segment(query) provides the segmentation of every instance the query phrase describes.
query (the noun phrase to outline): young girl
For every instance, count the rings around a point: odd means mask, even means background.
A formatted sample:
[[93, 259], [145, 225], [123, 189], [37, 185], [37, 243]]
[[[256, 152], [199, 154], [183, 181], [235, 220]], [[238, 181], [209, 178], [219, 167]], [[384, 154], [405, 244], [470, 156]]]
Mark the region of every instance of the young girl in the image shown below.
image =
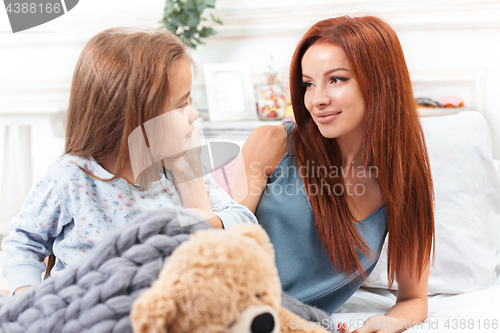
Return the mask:
[[[11, 222], [9, 236], [1, 243], [5, 257], [3, 275], [7, 278], [11, 294], [41, 282], [41, 274], [45, 268], [44, 259], [53, 253], [56, 258], [53, 274], [71, 265], [77, 265], [110, 230], [124, 225], [140, 213], [163, 207], [186, 207], [196, 211], [215, 228], [226, 228], [239, 223], [256, 223], [255, 217], [247, 208], [236, 203], [208, 176], [204, 176], [199, 167], [199, 138], [192, 123], [199, 117], [196, 111], [190, 104], [191, 70], [192, 61], [183, 43], [174, 35], [162, 29], [146, 30], [117, 28], [104, 31], [93, 37], [84, 48], [77, 63], [73, 79], [67, 121], [65, 153], [32, 188], [19, 214]], [[133, 169], [134, 159], [128, 151], [134, 129], [144, 129], [144, 124], [168, 115], [169, 126], [162, 130], [172, 142], [159, 142], [150, 138], [150, 148], [164, 146], [173, 153], [165, 155], [161, 177], [155, 181], [140, 179], [141, 186], [134, 185], [141, 176]]]
[[[388, 275], [391, 286], [396, 277], [399, 286], [396, 304], [386, 315], [372, 317], [356, 332], [392, 332], [401, 331], [425, 319], [427, 314], [427, 288], [431, 251], [434, 239], [433, 188], [427, 152], [415, 105], [410, 78], [399, 41], [395, 33], [387, 23], [375, 17], [338, 17], [319, 22], [312, 26], [299, 43], [292, 59], [290, 75], [291, 95], [296, 124], [288, 123], [284, 126], [263, 126], [251, 133], [242, 150], [243, 159], [237, 165], [233, 195], [252, 211], [269, 234], [276, 251], [276, 262], [284, 291], [304, 302], [317, 306], [331, 313], [343, 304], [360, 286], [373, 269], [388, 232]], [[246, 178], [242, 176], [242, 170], [246, 170]]]

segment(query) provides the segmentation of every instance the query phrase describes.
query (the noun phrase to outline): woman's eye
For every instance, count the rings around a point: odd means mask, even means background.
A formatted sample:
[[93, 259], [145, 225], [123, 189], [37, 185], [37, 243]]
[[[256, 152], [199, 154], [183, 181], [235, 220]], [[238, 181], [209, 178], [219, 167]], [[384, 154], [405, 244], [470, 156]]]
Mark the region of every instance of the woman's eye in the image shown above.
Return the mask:
[[330, 82], [337, 84], [344, 81], [347, 81], [347, 78], [339, 77], [331, 77], [330, 80]]
[[305, 89], [312, 87], [313, 84], [310, 82], [302, 82], [302, 87], [307, 88]]

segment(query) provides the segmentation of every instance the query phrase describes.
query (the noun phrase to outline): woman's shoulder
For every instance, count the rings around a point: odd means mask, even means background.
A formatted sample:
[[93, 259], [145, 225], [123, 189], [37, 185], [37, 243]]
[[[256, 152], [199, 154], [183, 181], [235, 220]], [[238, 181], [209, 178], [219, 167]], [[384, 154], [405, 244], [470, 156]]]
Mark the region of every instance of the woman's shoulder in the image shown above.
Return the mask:
[[259, 160], [259, 161], [274, 160], [278, 157], [282, 158], [286, 151], [287, 133], [285, 125], [265, 125], [257, 128], [251, 132], [244, 145], [242, 151], [245, 157], [249, 156], [252, 161]]

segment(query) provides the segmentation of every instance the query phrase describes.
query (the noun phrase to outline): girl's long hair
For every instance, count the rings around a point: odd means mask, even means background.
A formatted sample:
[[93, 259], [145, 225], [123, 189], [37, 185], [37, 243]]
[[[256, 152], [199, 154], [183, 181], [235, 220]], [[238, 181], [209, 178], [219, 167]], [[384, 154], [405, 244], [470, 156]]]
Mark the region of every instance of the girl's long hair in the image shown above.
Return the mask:
[[181, 58], [192, 63], [186, 47], [177, 36], [163, 29], [112, 28], [97, 34], [86, 44], [77, 62], [73, 78], [67, 118], [65, 153], [83, 157], [92, 156], [97, 162], [112, 155], [116, 160], [117, 169], [112, 180], [120, 177], [129, 157], [128, 141], [130, 133], [147, 121], [164, 113], [168, 102], [169, 74]]
[[[89, 176], [104, 181], [112, 181], [120, 177], [129, 158], [129, 134], [147, 121], [163, 114], [168, 103], [169, 79], [173, 69], [181, 59], [193, 64], [186, 47], [175, 34], [163, 29], [111, 28], [99, 33], [90, 39], [83, 49], [77, 62], [72, 81], [66, 128], [65, 154], [86, 157], [92, 156], [98, 162], [111, 156], [115, 159], [117, 167], [112, 178], [102, 179], [83, 169]], [[50, 276], [49, 266], [53, 266], [55, 259], [51, 254], [45, 275]]]
[[[343, 49], [360, 88], [365, 102], [365, 128], [362, 149], [362, 159], [365, 168], [376, 168], [380, 187], [386, 207], [388, 224], [388, 266], [389, 288], [393, 286], [394, 278], [398, 279], [404, 268], [412, 274], [416, 270], [419, 280], [426, 265], [430, 262], [434, 239], [434, 195], [428, 155], [422, 130], [417, 113], [410, 79], [402, 49], [396, 34], [390, 26], [379, 18], [369, 17], [339, 17], [321, 21], [312, 26], [299, 42], [292, 59], [290, 73], [291, 100], [297, 125], [292, 137], [294, 143], [298, 166], [313, 164], [342, 168], [342, 153], [336, 139], [323, 138], [304, 104], [305, 89], [302, 85], [302, 58], [309, 47], [315, 43], [331, 43]], [[347, 276], [356, 276], [356, 272], [361, 272], [360, 278], [365, 278], [366, 274], [360, 266], [357, 250], [366, 255], [371, 251], [359, 234], [354, 224], [354, 219], [347, 205], [348, 198], [343, 195], [314, 195], [308, 190], [312, 188], [321, 189], [326, 183], [330, 189], [345, 188], [342, 175], [336, 178], [325, 175], [312, 176], [303, 174], [302, 178], [313, 210], [320, 239], [336, 270], [343, 269]]]

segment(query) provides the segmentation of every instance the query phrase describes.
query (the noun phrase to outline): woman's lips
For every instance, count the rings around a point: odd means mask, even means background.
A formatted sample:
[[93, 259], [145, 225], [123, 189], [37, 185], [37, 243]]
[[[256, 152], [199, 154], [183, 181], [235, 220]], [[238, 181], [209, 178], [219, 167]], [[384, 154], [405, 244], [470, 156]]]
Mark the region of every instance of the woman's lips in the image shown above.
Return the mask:
[[334, 112], [322, 113], [316, 115], [316, 120], [317, 118], [318, 123], [327, 123], [336, 118], [343, 112], [339, 111], [338, 112]]

